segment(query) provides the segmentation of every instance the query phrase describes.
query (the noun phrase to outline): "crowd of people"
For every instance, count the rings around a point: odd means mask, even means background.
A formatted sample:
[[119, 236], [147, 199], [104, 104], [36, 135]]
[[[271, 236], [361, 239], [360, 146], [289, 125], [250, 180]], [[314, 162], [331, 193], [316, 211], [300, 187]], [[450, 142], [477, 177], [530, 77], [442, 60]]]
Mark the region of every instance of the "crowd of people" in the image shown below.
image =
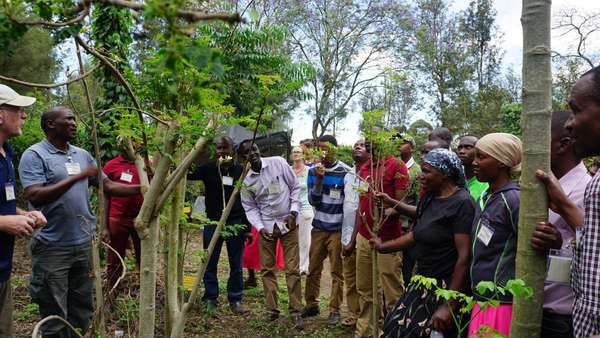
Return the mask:
[[[476, 336], [482, 327], [509, 336], [513, 296], [475, 287], [484, 280], [504, 288], [515, 276], [520, 199], [519, 178], [524, 147], [519, 137], [505, 133], [453, 137], [451, 131], [442, 127], [433, 130], [424, 144], [418, 146], [410, 135], [398, 133], [396, 154], [374, 157], [380, 144], [370, 139], [357, 139], [352, 149], [352, 163], [343, 163], [336, 155], [337, 139], [329, 134], [293, 147], [290, 162], [280, 156], [264, 157], [252, 139], [236, 144], [229, 136], [215, 139], [215, 159], [193, 167], [186, 178], [204, 182], [207, 218], [218, 221], [239, 180], [244, 182], [226, 221], [228, 225], [246, 225], [242, 230], [220, 238], [205, 271], [203, 300], [206, 311], [217, 313], [219, 293], [217, 270], [221, 249], [225, 242], [229, 264], [227, 299], [232, 313], [241, 315], [247, 312], [243, 305], [243, 289], [257, 284], [254, 271], [259, 269], [265, 298], [266, 321], [279, 319], [277, 271], [284, 269], [292, 326], [302, 330], [305, 320], [320, 314], [319, 297], [324, 263], [327, 258], [331, 277], [327, 324], [354, 327], [354, 337], [403, 337], [458, 336], [457, 323], [468, 325], [468, 336]], [[30, 237], [32, 272], [29, 287], [32, 301], [39, 305], [41, 316], [58, 315], [85, 332], [93, 315], [93, 281], [90, 275], [91, 235], [95, 230], [96, 217], [91, 209], [89, 186], [102, 183], [107, 200], [108, 238], [118, 253], [124, 255], [130, 238], [139, 263], [139, 238], [132, 224], [143, 201], [134, 161], [125, 152], [106, 163], [99, 176], [95, 160], [87, 151], [71, 144], [76, 132], [76, 120], [70, 108], [55, 107], [43, 112], [40, 123], [46, 138], [28, 148], [19, 159], [18, 174], [30, 211], [16, 207], [17, 170], [12, 166], [13, 152], [8, 140], [21, 134], [21, 128], [27, 116], [23, 109], [36, 101], [0, 84], [0, 182], [6, 189], [0, 196], [0, 337], [13, 337], [10, 275], [15, 235]], [[600, 154], [600, 68], [596, 67], [581, 77], [573, 88], [568, 110], [553, 112], [551, 126], [551, 172], [537, 171], [536, 175], [546, 188], [549, 202], [549, 219], [537, 225], [531, 237], [531, 246], [548, 257], [548, 273], [545, 281], [541, 337], [588, 337], [600, 334], [600, 176], [595, 175], [597, 160], [588, 171], [582, 159]], [[445, 302], [410, 278], [416, 274], [435, 279], [440, 287], [465, 293], [479, 301], [496, 300], [499, 306], [475, 307], [467, 314], [458, 310], [464, 305], [454, 300]], [[43, 337], [71, 337], [64, 323], [55, 321], [43, 325]], [[116, 255], [108, 254], [107, 283], [114, 285], [123, 271]], [[203, 229], [203, 245], [207, 248], [217, 226], [208, 223]], [[252, 269], [248, 280], [243, 280], [243, 266]], [[563, 261], [572, 262], [567, 269], [554, 269]], [[250, 166], [244, 178], [244, 164]], [[347, 311], [341, 312], [345, 300]]]

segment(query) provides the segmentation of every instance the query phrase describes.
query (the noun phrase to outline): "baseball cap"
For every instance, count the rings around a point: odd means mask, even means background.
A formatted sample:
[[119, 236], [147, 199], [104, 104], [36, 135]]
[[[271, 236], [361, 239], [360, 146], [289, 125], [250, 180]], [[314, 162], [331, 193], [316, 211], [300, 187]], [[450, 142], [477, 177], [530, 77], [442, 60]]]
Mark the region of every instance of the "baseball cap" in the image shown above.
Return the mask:
[[5, 104], [18, 107], [26, 107], [31, 105], [36, 102], [36, 98], [27, 96], [20, 95], [15, 91], [11, 88], [5, 85], [0, 84], [0, 105]]

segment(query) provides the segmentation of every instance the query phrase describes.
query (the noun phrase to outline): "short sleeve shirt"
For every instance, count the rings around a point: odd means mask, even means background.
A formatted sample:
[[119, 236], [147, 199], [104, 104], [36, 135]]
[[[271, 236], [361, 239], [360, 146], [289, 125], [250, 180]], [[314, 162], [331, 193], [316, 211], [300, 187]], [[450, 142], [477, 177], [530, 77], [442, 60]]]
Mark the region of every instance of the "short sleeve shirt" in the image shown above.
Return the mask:
[[418, 204], [416, 220], [413, 232], [415, 243], [413, 250], [417, 264], [417, 273], [427, 277], [444, 279], [451, 276], [458, 257], [458, 252], [455, 245], [454, 234], [470, 234], [475, 211], [475, 205], [467, 190], [462, 188], [449, 197], [436, 199], [430, 193], [426, 193]]
[[[362, 166], [358, 173], [360, 177], [370, 182], [378, 181], [378, 177], [383, 170], [383, 192], [394, 198], [395, 190], [408, 190], [409, 180], [407, 168], [403, 161], [399, 161], [394, 157], [389, 157], [384, 161], [384, 166], [373, 165], [373, 175], [376, 178], [371, 177], [371, 163], [369, 162]], [[373, 225], [373, 220], [371, 216], [373, 206], [371, 196], [372, 192], [361, 195], [359, 203], [359, 214], [365, 214], [366, 225], [362, 216], [358, 218], [358, 232], [365, 238], [370, 239], [371, 235], [368, 229], [372, 229]], [[402, 235], [401, 220], [397, 217], [390, 217], [383, 225], [378, 234], [383, 241], [396, 238]]]
[[[77, 181], [61, 196], [57, 200], [45, 205], [35, 207], [29, 203], [30, 209], [37, 209], [44, 214], [48, 222], [36, 235], [37, 239], [48, 245], [55, 246], [71, 246], [86, 243], [91, 239], [91, 234], [95, 231], [96, 219], [91, 210], [89, 185], [96, 181], [95, 177]], [[46, 186], [55, 184], [70, 177], [67, 168], [67, 163], [79, 166], [81, 170], [91, 165], [96, 166], [96, 162], [87, 151], [69, 144], [67, 151], [59, 150], [45, 139], [30, 147], [23, 153], [19, 165], [19, 175], [24, 189], [34, 185], [41, 185]]]
[[[107, 162], [103, 168], [103, 172], [110, 180], [127, 185], [134, 185], [141, 184], [135, 163], [126, 159], [121, 155], [118, 156]], [[111, 196], [109, 200], [109, 217], [120, 218], [128, 218], [132, 219], [137, 216], [143, 202], [143, 195], [141, 194], [123, 197]]]
[[[15, 171], [12, 162], [13, 151], [9, 144], [5, 143], [4, 148], [6, 156], [0, 156], [0, 215], [16, 215], [16, 199], [14, 198], [10, 199], [11, 196], [7, 196], [6, 190], [12, 188], [14, 193], [15, 185]], [[9, 279], [12, 267], [12, 261], [14, 242], [14, 236], [0, 231], [0, 283], [5, 282]]]

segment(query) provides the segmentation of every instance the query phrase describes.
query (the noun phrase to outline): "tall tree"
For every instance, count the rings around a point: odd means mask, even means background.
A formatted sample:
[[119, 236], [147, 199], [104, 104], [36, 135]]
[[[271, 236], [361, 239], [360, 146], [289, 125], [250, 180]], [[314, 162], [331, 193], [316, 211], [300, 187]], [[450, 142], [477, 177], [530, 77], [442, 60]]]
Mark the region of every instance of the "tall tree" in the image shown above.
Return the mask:
[[397, 1], [381, 0], [357, 1], [339, 0], [323, 1], [315, 0], [302, 2], [285, 0], [287, 9], [285, 17], [286, 24], [291, 34], [296, 56], [300, 59], [310, 62], [316, 70], [316, 75], [310, 82], [310, 90], [314, 101], [309, 111], [313, 118], [312, 133], [315, 138], [323, 134], [338, 120], [342, 119], [348, 114], [350, 105], [354, 98], [383, 73], [379, 65], [385, 57], [385, 51], [394, 44], [400, 43], [398, 23], [406, 19], [406, 8]]
[[551, 2], [544, 0], [523, 0], [521, 21], [523, 28], [523, 112], [522, 118], [524, 154], [521, 181], [521, 202], [519, 216], [517, 257], [516, 258], [516, 277], [524, 280], [527, 286], [532, 287], [534, 292], [533, 297], [528, 299], [518, 297], [514, 299], [510, 338], [539, 337], [541, 325], [546, 258], [544, 254], [533, 249], [530, 244], [533, 231], [538, 223], [548, 219], [548, 203], [545, 189], [535, 176], [536, 169], [541, 169], [547, 172], [550, 168], [550, 131], [552, 87], [551, 64]]
[[384, 127], [387, 129], [395, 128], [400, 129], [406, 129], [412, 112], [418, 105], [418, 95], [416, 85], [408, 72], [398, 72], [388, 68], [381, 79], [381, 85], [368, 88], [361, 93], [360, 103], [362, 111], [368, 111], [381, 110], [384, 114], [383, 120], [385, 124]]

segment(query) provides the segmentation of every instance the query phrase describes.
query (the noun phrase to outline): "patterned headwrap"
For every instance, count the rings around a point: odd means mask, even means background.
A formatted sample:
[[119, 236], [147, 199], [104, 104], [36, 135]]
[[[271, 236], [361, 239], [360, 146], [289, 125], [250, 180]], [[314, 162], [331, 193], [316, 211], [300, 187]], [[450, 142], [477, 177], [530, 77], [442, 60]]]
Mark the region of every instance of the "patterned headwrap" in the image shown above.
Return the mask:
[[446, 149], [438, 148], [429, 152], [424, 158], [424, 162], [430, 165], [448, 176], [458, 187], [466, 187], [466, 180], [461, 160], [459, 158], [455, 153]]

